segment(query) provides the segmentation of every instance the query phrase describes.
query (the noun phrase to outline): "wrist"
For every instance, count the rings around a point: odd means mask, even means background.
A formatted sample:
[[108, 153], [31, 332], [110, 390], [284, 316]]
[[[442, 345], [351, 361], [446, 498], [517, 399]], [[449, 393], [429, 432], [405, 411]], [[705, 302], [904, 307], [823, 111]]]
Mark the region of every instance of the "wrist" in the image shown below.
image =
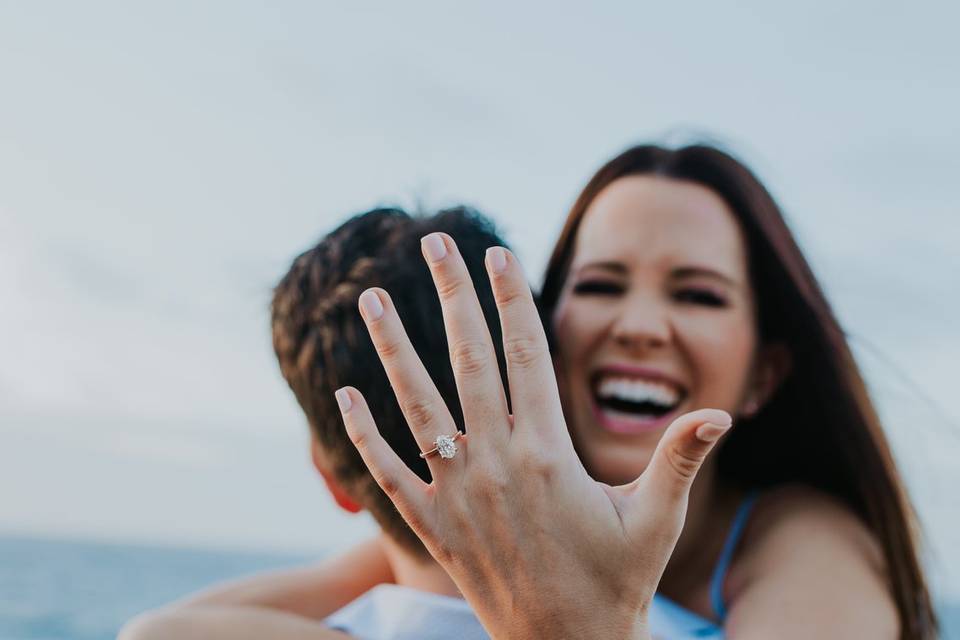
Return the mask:
[[515, 601], [510, 608], [498, 608], [489, 616], [480, 615], [481, 621], [493, 640], [538, 640], [545, 638], [560, 640], [650, 640], [647, 610], [613, 603], [585, 602], [581, 601], [571, 605], [541, 597], [535, 597], [533, 603], [524, 605]]
[[[637, 619], [632, 621], [595, 620], [583, 618], [572, 620], [566, 620], [555, 618], [543, 620], [537, 621], [526, 620], [501, 633], [489, 628], [492, 640], [540, 640], [545, 637], [554, 640], [650, 640], [651, 638], [646, 620]], [[590, 618], [596, 617], [595, 612]]]

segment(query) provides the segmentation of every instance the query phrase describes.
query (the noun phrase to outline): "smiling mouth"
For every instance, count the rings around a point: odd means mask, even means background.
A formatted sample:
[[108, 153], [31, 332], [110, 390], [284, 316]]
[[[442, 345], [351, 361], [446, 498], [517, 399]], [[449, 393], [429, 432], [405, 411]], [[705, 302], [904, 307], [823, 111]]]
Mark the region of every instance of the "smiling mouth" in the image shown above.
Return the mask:
[[633, 375], [620, 372], [601, 372], [594, 376], [592, 384], [594, 412], [601, 426], [606, 430], [616, 433], [644, 433], [662, 428], [672, 419], [687, 396], [687, 391], [681, 386], [667, 380], [640, 375]]

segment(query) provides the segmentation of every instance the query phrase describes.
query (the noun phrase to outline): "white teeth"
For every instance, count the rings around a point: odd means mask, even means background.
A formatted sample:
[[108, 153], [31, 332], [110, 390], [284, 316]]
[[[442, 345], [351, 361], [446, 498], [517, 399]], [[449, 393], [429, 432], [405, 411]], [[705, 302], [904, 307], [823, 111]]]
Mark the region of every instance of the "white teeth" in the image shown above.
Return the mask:
[[677, 403], [680, 397], [679, 392], [672, 387], [664, 384], [627, 378], [608, 377], [602, 380], [598, 387], [598, 395], [602, 398], [616, 398], [632, 402], [649, 402], [665, 406], [671, 406]]

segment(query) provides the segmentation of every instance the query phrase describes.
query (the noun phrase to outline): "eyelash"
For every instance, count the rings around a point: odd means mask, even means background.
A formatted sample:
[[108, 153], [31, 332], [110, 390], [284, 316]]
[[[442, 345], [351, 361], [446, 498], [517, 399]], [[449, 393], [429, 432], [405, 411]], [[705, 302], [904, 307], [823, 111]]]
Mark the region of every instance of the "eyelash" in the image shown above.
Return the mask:
[[710, 307], [721, 308], [726, 306], [726, 300], [710, 291], [702, 289], [684, 289], [675, 293], [674, 296], [678, 301], [685, 301]]
[[[679, 290], [673, 294], [674, 299], [680, 302], [686, 302], [716, 308], [721, 308], [727, 306], [727, 301], [722, 297], [706, 289], [687, 288]], [[577, 295], [616, 295], [624, 292], [624, 287], [614, 282], [594, 281], [587, 280], [576, 284], [573, 289], [573, 293]]]
[[584, 281], [574, 285], [573, 292], [580, 295], [611, 295], [618, 294], [623, 292], [623, 287], [617, 284], [611, 282], [595, 281]]

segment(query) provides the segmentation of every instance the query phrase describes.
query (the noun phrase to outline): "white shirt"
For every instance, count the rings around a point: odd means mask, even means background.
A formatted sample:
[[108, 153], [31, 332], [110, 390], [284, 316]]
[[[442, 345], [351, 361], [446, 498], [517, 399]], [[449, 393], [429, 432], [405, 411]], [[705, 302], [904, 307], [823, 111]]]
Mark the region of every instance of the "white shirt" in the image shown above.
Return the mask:
[[360, 640], [447, 640], [454, 638], [461, 640], [490, 640], [488, 635], [465, 600], [391, 584], [383, 584], [375, 587], [326, 619], [325, 624], [332, 628], [349, 634]]
[[[332, 628], [349, 634], [360, 640], [488, 640], [488, 635], [465, 600], [431, 593], [392, 584], [383, 584], [375, 587], [326, 619], [325, 624]], [[677, 640], [698, 639], [723, 639], [723, 629], [658, 594], [654, 598], [649, 612], [648, 623], [653, 639]]]

